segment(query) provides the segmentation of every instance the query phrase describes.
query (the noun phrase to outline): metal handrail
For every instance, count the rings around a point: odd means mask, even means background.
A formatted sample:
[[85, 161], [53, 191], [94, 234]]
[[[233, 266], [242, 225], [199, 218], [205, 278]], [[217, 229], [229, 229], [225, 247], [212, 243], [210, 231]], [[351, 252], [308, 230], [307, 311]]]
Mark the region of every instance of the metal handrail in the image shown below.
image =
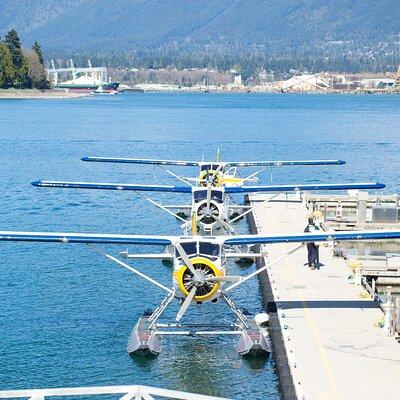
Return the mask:
[[122, 386], [110, 386], [88, 387], [55, 388], [39, 389], [10, 390], [0, 391], [0, 399], [21, 398], [27, 398], [31, 400], [44, 400], [48, 396], [54, 397], [61, 396], [103, 395], [110, 394], [121, 394], [120, 400], [151, 400], [156, 399], [152, 396], [161, 396], [162, 398], [184, 400], [230, 400], [225, 398], [197, 394], [140, 385], [124, 385]]

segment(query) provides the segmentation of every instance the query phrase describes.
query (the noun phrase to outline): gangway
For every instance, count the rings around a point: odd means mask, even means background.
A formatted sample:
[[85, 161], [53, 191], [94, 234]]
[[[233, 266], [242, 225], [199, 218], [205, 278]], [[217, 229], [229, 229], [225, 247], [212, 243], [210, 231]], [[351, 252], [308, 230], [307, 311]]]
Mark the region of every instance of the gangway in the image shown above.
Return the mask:
[[120, 400], [154, 400], [158, 398], [167, 399], [190, 400], [230, 400], [225, 398], [197, 394], [153, 387], [140, 385], [125, 385], [123, 386], [110, 386], [88, 387], [55, 388], [41, 389], [11, 390], [0, 391], [0, 399], [22, 398], [26, 398], [30, 400], [44, 400], [48, 397], [65, 397], [86, 396], [115, 395], [121, 395]]

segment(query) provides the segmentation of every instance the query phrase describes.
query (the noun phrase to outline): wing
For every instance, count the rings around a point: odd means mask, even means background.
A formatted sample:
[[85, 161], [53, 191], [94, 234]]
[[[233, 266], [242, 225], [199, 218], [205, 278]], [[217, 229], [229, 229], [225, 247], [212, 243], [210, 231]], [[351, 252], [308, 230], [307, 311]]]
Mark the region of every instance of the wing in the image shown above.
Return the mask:
[[266, 192], [276, 192], [283, 191], [281, 192], [304, 191], [327, 190], [338, 190], [361, 189], [381, 189], [386, 187], [386, 185], [382, 183], [376, 182], [372, 182], [370, 183], [354, 183], [332, 184], [315, 184], [281, 185], [255, 186], [227, 187], [225, 188], [225, 192], [230, 194], [235, 193], [243, 193]]
[[143, 164], [158, 165], [167, 165], [188, 166], [199, 166], [200, 164], [199, 162], [189, 161], [170, 160], [152, 159], [146, 159], [124, 158], [102, 157], [94, 157], [86, 156], [80, 159], [83, 161], [90, 162], [98, 162], [121, 163]]
[[262, 235], [242, 235], [234, 237], [224, 237], [223, 242], [227, 246], [240, 245], [265, 244], [284, 243], [310, 242], [339, 241], [379, 240], [400, 239], [400, 230], [372, 230], [370, 231], [352, 231], [313, 233], [278, 235], [270, 235], [266, 236]]
[[108, 234], [78, 233], [64, 233], [42, 232], [29, 232], [7, 231], [0, 231], [0, 241], [11, 241], [34, 242], [49, 242], [72, 243], [88, 243], [121, 244], [144, 245], [157, 245], [166, 246], [172, 244], [172, 237], [164, 236], [138, 235]]
[[346, 163], [342, 160], [296, 160], [288, 161], [272, 161], [238, 162], [229, 162], [225, 163], [225, 166], [230, 167], [252, 167], [273, 166], [299, 166], [322, 165], [341, 165]]
[[31, 183], [34, 186], [40, 187], [57, 188], [89, 189], [114, 190], [141, 191], [164, 192], [187, 193], [192, 193], [192, 187], [188, 186], [181, 186], [159, 185], [139, 185], [131, 184], [109, 183], [87, 182], [78, 182], [56, 181], [52, 181], [38, 180]]

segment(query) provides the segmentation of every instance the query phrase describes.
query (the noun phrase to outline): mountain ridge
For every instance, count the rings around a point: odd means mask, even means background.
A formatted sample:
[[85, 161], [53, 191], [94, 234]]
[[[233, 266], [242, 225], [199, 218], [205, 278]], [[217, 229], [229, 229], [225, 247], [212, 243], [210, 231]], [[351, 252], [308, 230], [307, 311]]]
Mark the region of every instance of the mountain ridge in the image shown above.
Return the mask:
[[192, 42], [204, 45], [218, 43], [229, 45], [261, 45], [268, 48], [273, 43], [296, 46], [305, 44], [309, 40], [310, 44], [331, 41], [352, 40], [370, 43], [387, 40], [400, 34], [400, 4], [393, 0], [361, 0], [315, 1], [283, 0], [278, 3], [272, 0], [123, 0], [114, 0], [111, 4], [106, 0], [32, 0], [20, 1], [2, 0], [0, 4], [0, 36], [13, 27], [19, 31], [23, 39], [29, 41], [36, 39], [42, 42], [45, 48], [53, 49], [62, 46], [75, 50], [101, 50], [109, 48], [117, 50], [145, 47], [155, 47]]
[[397, 57], [400, 40], [400, 3], [396, 0], [279, 0], [156, 0], [59, 0], [55, 2], [51, 0], [0, 0], [0, 37], [11, 28], [17, 29], [23, 42], [29, 44], [36, 40], [41, 43], [46, 53], [52, 56], [64, 56], [83, 54], [106, 57], [107, 53], [114, 53], [124, 57], [126, 53], [134, 54], [131, 59], [147, 55], [156, 63], [166, 64], [160, 58], [167, 53], [170, 58], [182, 57], [202, 58], [205, 65], [205, 58], [220, 55], [234, 62], [238, 54], [256, 58], [305, 57], [334, 58], [347, 57], [381, 58], [380, 64], [393, 64], [393, 59]]

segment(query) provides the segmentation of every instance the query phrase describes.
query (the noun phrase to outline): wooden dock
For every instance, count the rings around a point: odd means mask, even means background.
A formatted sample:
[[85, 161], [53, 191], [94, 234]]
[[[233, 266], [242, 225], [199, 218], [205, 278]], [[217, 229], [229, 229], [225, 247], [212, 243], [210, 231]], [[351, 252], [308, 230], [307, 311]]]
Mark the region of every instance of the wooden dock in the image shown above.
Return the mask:
[[[344, 259], [333, 257], [332, 244], [320, 246], [320, 262], [323, 264], [319, 270], [310, 270], [306, 264], [307, 258], [306, 247], [301, 248], [281, 261], [269, 267], [267, 274], [260, 277], [269, 282], [260, 282], [264, 292], [264, 299], [271, 300], [271, 294], [277, 307], [277, 324], [283, 334], [281, 340], [274, 346], [281, 386], [291, 386], [295, 394], [290, 398], [291, 389], [283, 390], [284, 397], [288, 398], [324, 400], [371, 400], [385, 397], [392, 398], [399, 398], [400, 372], [400, 343], [393, 337], [389, 337], [384, 329], [378, 326], [384, 315], [376, 302], [365, 297], [365, 291], [348, 277], [353, 273]], [[291, 201], [282, 196], [253, 210], [253, 229], [261, 234], [278, 233], [298, 233], [303, 231], [307, 223], [308, 210], [302, 201]], [[271, 245], [267, 247], [268, 256], [265, 261], [271, 263], [296, 247], [296, 243]], [[250, 199], [253, 206], [269, 197], [264, 195], [252, 195]], [[282, 374], [282, 357], [284, 352], [290, 374]], [[271, 293], [266, 293], [266, 287], [270, 287]], [[287, 381], [291, 375], [293, 385]], [[275, 322], [272, 317], [271, 325]]]

